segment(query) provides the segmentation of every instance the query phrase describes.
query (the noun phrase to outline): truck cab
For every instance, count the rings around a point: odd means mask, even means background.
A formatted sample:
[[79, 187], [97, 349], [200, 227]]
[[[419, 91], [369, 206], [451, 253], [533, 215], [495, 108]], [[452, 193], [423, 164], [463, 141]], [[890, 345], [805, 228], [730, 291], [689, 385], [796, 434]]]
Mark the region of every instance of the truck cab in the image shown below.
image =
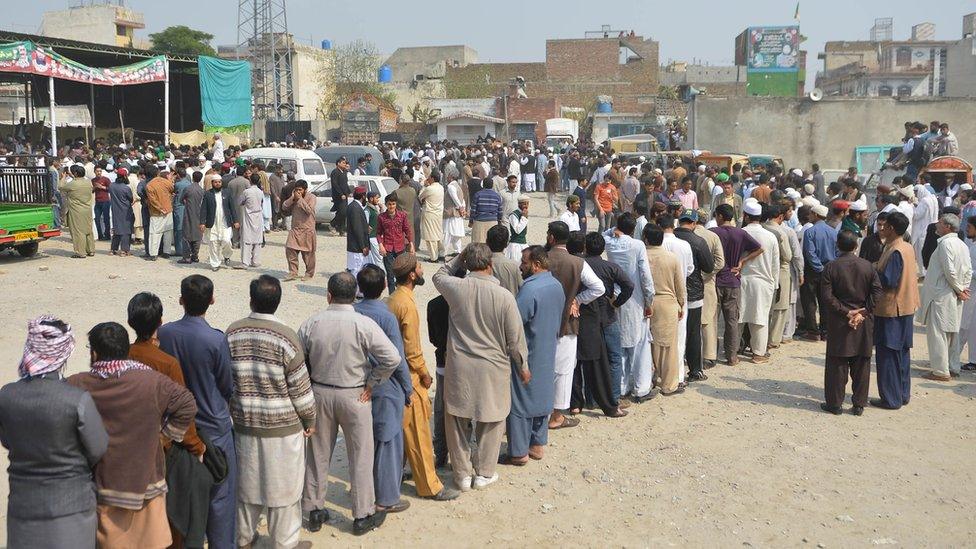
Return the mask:
[[0, 251], [13, 248], [23, 257], [31, 257], [38, 251], [39, 243], [52, 237], [60, 236], [61, 232], [54, 218], [54, 192], [49, 182], [50, 174], [45, 166], [0, 166]]

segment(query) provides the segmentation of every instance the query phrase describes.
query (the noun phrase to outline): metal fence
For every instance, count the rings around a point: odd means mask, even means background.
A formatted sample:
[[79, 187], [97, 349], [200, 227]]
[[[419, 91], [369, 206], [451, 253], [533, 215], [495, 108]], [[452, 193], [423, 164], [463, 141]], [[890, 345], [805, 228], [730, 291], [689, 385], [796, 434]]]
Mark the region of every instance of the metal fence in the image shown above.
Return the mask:
[[269, 120], [265, 122], [265, 143], [276, 142], [285, 142], [287, 134], [293, 131], [295, 132], [297, 140], [307, 139], [311, 131], [311, 121], [275, 121]]
[[52, 204], [52, 190], [49, 184], [49, 170], [45, 167], [26, 167], [0, 166], [0, 203], [17, 204]]

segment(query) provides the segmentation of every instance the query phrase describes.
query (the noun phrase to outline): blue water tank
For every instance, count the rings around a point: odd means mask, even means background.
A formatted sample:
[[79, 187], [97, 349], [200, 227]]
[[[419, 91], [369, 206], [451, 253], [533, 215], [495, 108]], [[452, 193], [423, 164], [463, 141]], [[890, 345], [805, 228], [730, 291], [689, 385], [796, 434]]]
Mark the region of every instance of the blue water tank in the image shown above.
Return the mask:
[[387, 65], [384, 65], [379, 68], [378, 73], [378, 83], [391, 83], [393, 75], [391, 67]]
[[326, 50], [331, 50], [332, 46], [331, 40], [325, 39], [321, 41], [321, 49]]
[[612, 103], [607, 101], [597, 101], [597, 113], [612, 113]]

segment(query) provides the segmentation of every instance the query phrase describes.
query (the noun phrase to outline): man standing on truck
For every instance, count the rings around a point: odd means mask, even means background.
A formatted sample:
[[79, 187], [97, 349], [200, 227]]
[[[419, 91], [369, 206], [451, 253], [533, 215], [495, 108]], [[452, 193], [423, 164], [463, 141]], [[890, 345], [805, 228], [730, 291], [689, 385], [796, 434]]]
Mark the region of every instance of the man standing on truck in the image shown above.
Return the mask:
[[91, 183], [85, 179], [85, 171], [83, 166], [76, 164], [69, 169], [70, 176], [60, 183], [59, 187], [67, 207], [66, 220], [69, 227], [74, 253], [71, 258], [83, 258], [94, 255], [95, 246], [93, 237], [92, 214], [92, 202], [93, 196]]

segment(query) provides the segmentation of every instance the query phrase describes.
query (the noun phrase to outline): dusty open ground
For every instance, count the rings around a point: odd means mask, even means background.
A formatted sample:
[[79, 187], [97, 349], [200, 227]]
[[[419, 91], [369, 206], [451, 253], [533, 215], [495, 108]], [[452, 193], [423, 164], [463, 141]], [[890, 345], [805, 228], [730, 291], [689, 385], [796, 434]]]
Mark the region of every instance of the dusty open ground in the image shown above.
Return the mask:
[[[316, 546], [364, 545], [371, 546], [525, 546], [531, 544], [567, 546], [810, 546], [839, 547], [883, 545], [918, 546], [967, 546], [974, 540], [973, 423], [976, 376], [966, 373], [957, 381], [943, 384], [917, 379], [928, 361], [924, 340], [917, 330], [913, 362], [914, 385], [911, 405], [897, 413], [868, 408], [863, 417], [822, 414], [823, 344], [793, 343], [774, 351], [769, 365], [719, 366], [709, 371], [710, 380], [692, 386], [683, 397], [660, 398], [633, 408], [631, 416], [613, 421], [586, 413], [580, 428], [552, 433], [546, 459], [523, 468], [500, 467], [501, 480], [484, 492], [469, 492], [454, 502], [439, 503], [418, 499], [409, 481], [402, 493], [414, 505], [405, 513], [390, 516], [382, 528], [361, 539], [351, 536], [344, 448], [338, 449], [330, 507], [338, 514], [318, 535], [302, 534]], [[73, 325], [80, 340], [68, 368], [69, 375], [88, 367], [83, 334], [98, 321], [124, 321], [126, 301], [137, 291], [152, 290], [164, 300], [167, 321], [178, 317], [178, 280], [194, 272], [214, 277], [217, 300], [207, 319], [221, 329], [247, 313], [247, 283], [256, 273], [226, 270], [214, 274], [203, 267], [111, 257], [106, 243], [99, 243], [95, 258], [70, 260], [70, 245], [64, 237], [42, 244], [43, 253], [29, 261], [8, 253], [0, 255], [0, 307], [6, 326], [0, 335], [0, 382], [14, 381], [28, 319], [44, 312], [56, 313]], [[344, 242], [324, 235], [319, 238], [319, 275], [312, 282], [287, 285], [279, 316], [294, 327], [324, 305], [326, 275], [344, 267]], [[263, 253], [264, 273], [285, 275], [284, 233], [274, 233]], [[530, 241], [542, 242], [546, 220], [536, 216], [530, 223]], [[419, 289], [420, 314], [436, 291], [430, 284]], [[532, 199], [534, 212], [545, 212], [543, 200]], [[424, 347], [429, 367], [433, 370], [433, 348]], [[6, 494], [6, 475], [0, 475], [0, 494]], [[436, 266], [426, 263], [428, 280]]]

